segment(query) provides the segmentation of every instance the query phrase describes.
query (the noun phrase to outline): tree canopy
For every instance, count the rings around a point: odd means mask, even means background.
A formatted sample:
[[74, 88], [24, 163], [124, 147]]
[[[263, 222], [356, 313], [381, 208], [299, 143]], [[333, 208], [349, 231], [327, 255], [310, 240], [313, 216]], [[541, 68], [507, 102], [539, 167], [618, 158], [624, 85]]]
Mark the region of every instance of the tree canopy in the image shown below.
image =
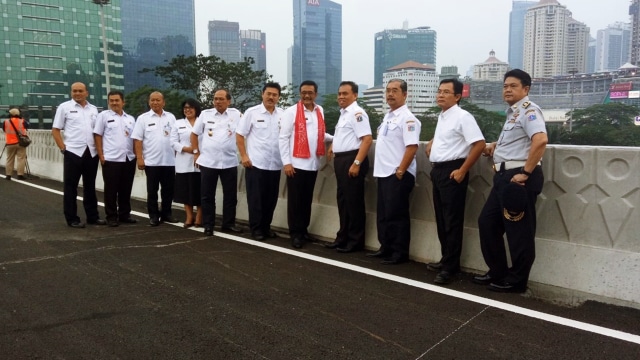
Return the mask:
[[640, 111], [637, 107], [621, 103], [610, 103], [606, 104], [597, 104], [584, 109], [578, 109], [573, 111], [573, 118], [572, 131], [566, 134], [567, 142], [574, 145], [628, 146], [640, 146], [640, 127], [634, 125], [634, 120], [635, 116], [640, 115]]
[[[180, 55], [173, 58], [166, 65], [142, 70], [142, 72], [152, 72], [157, 76], [162, 77], [173, 89], [178, 90], [196, 98], [201, 102], [204, 108], [212, 107], [212, 100], [214, 91], [219, 88], [227, 88], [232, 97], [232, 106], [242, 111], [261, 102], [262, 87], [265, 83], [273, 81], [272, 77], [263, 70], [254, 70], [250, 67], [254, 64], [253, 58], [246, 58], [240, 62], [227, 62], [214, 55], [206, 56], [200, 54], [196, 56], [188, 56]], [[288, 86], [284, 84], [279, 106], [285, 106], [289, 104], [290, 91]]]
[[124, 110], [129, 114], [136, 117], [145, 112], [149, 111], [148, 101], [150, 93], [157, 91], [162, 92], [165, 100], [165, 110], [174, 114], [177, 119], [183, 118], [184, 117], [181, 106], [182, 102], [186, 99], [186, 96], [174, 90], [160, 90], [147, 86], [143, 86], [135, 91], [126, 95], [125, 96], [125, 103]]

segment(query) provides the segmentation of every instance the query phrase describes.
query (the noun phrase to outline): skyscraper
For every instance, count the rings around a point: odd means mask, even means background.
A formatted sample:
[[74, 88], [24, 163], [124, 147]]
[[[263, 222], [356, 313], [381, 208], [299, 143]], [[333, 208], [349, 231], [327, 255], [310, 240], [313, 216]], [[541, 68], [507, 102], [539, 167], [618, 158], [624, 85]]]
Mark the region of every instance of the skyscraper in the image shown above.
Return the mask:
[[240, 30], [241, 49], [241, 59], [249, 58], [253, 58], [254, 62], [251, 68], [255, 71], [264, 70], [266, 71], [266, 34], [258, 30]]
[[640, 66], [640, 0], [632, 0], [630, 7], [628, 12], [631, 17], [631, 54], [630, 61], [633, 65]]
[[525, 27], [523, 59], [523, 70], [527, 71], [533, 77], [551, 77], [559, 75], [564, 75], [574, 72], [582, 73], [586, 71], [586, 60], [589, 38], [589, 28], [584, 24], [573, 19], [570, 11], [555, 0], [541, 0], [539, 3], [529, 8], [525, 16]]
[[332, 1], [326, 0], [293, 0], [293, 12], [294, 24], [293, 29], [294, 41], [292, 55], [292, 73], [293, 85], [296, 89], [303, 80], [314, 80], [318, 85], [318, 102], [321, 103], [323, 95], [336, 93], [342, 78], [342, 6]]
[[435, 68], [436, 64], [436, 55], [437, 35], [436, 31], [431, 29], [427, 26], [409, 29], [405, 22], [403, 29], [397, 29], [385, 30], [375, 34], [374, 77], [374, 85], [379, 86], [383, 84], [383, 74], [387, 69], [407, 61], [414, 61], [421, 64], [427, 64]]
[[524, 32], [524, 21], [526, 12], [529, 8], [537, 3], [537, 1], [513, 1], [509, 19], [509, 43], [508, 62], [511, 68], [517, 68], [521, 69], [523, 66]]
[[209, 22], [208, 33], [209, 54], [216, 56], [227, 62], [238, 62], [242, 60], [240, 47], [241, 48], [239, 24], [238, 22], [221, 21], [215, 20]]
[[607, 28], [597, 31], [597, 36], [595, 52], [595, 70], [599, 72], [616, 70], [630, 60], [631, 31], [631, 25], [628, 23], [617, 22], [608, 26]]
[[[2, 23], [4, 29], [0, 33], [0, 49], [3, 59], [0, 75], [0, 106], [5, 108], [9, 106], [20, 105], [24, 109], [39, 106], [56, 106], [70, 97], [70, 84], [79, 81], [85, 83], [90, 94], [89, 101], [98, 106], [106, 106], [106, 89], [105, 72], [100, 21], [100, 7], [90, 1], [61, 0], [55, 3], [47, 0], [32, 0], [28, 1], [6, 0], [0, 5], [6, 13]], [[111, 89], [123, 89], [121, 26], [120, 19], [120, 0], [113, 0], [110, 5], [104, 5]]]
[[194, 0], [137, 0], [133, 1], [121, 1], [122, 37], [123, 46], [125, 91], [131, 92], [145, 85], [158, 88], [164, 88], [165, 84], [162, 79], [157, 77], [152, 73], [138, 73], [145, 68], [153, 68], [160, 65], [166, 65], [166, 62], [179, 55], [191, 56], [195, 55], [195, 17]]

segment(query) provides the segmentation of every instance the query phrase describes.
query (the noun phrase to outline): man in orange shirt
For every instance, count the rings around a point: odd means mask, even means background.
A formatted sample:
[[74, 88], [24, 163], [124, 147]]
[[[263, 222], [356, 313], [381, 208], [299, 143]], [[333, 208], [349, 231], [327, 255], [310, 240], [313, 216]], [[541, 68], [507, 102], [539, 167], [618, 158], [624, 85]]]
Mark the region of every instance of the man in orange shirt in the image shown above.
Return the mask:
[[5, 148], [7, 149], [6, 170], [5, 180], [11, 180], [13, 174], [15, 161], [17, 156], [17, 178], [20, 180], [25, 180], [24, 173], [26, 162], [26, 148], [19, 145], [16, 130], [22, 134], [27, 136], [27, 132], [24, 121], [21, 116], [20, 110], [16, 108], [9, 109], [10, 118], [4, 121], [3, 128], [6, 135], [6, 143]]

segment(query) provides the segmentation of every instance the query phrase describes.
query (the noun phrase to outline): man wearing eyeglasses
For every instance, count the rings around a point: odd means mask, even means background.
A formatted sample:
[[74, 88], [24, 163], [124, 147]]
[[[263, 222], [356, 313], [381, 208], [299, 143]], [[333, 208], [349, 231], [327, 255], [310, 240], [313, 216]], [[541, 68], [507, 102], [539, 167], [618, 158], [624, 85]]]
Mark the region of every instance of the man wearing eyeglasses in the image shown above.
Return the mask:
[[299, 85], [300, 101], [294, 105], [285, 110], [282, 118], [279, 139], [280, 154], [285, 174], [287, 178], [287, 219], [293, 248], [302, 248], [309, 239], [308, 228], [310, 221], [313, 192], [321, 159], [325, 154], [325, 140], [330, 141], [332, 137], [325, 133], [324, 113], [322, 107], [314, 103], [317, 96], [317, 85], [314, 81], [306, 80]]
[[469, 178], [469, 170], [479, 158], [485, 147], [484, 137], [474, 117], [468, 112], [458, 106], [462, 96], [463, 85], [458, 79], [445, 79], [440, 82], [436, 100], [442, 111], [439, 115], [434, 137], [426, 146], [426, 153], [432, 165], [431, 175], [433, 194], [433, 200], [439, 241], [441, 246], [441, 261], [426, 265], [429, 270], [439, 272], [433, 281], [440, 285], [448, 284], [453, 281], [454, 277], [460, 270], [460, 259], [462, 248], [466, 194]]

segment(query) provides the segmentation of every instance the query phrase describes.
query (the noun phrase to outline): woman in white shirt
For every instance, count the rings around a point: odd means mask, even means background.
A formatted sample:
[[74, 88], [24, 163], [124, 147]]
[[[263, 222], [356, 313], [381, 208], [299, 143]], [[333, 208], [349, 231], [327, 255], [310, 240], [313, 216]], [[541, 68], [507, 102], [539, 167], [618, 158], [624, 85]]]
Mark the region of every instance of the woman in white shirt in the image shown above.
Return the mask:
[[[197, 118], [201, 112], [201, 106], [199, 102], [191, 98], [186, 100], [182, 103], [182, 107], [185, 118], [177, 120], [171, 132], [171, 140], [172, 146], [176, 153], [175, 164], [176, 173], [175, 182], [174, 201], [180, 203], [184, 204], [186, 216], [184, 223], [185, 228], [194, 226], [198, 227], [202, 225], [201, 200], [201, 178], [200, 171], [196, 166], [194, 162], [194, 150], [191, 146], [190, 137], [193, 127]], [[194, 217], [194, 207], [197, 207], [197, 211]]]

